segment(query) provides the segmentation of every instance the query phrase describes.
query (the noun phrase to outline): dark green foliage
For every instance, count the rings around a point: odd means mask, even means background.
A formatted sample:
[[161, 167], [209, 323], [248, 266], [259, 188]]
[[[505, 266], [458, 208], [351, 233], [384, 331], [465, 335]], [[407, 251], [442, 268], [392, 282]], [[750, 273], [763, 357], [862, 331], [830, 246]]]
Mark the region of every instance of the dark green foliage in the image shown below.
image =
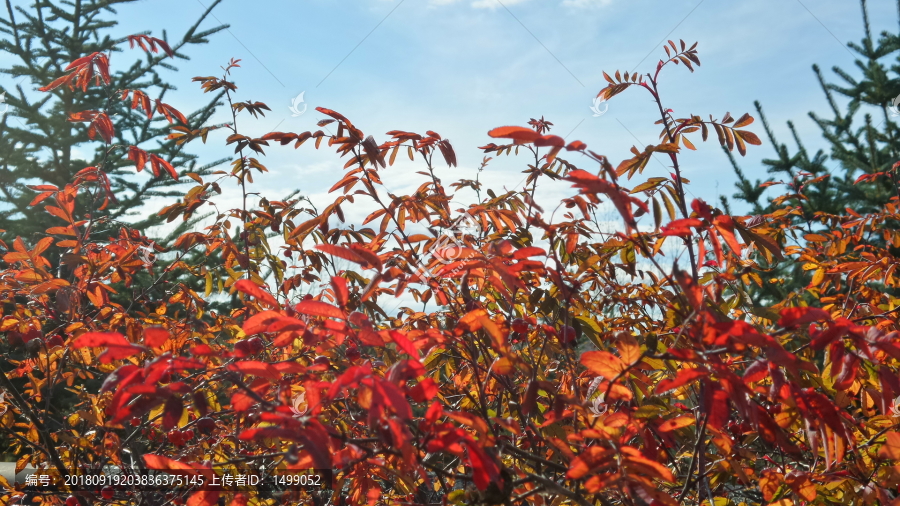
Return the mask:
[[[900, 160], [900, 137], [899, 116], [894, 116], [889, 108], [900, 93], [900, 34], [884, 32], [875, 40], [871, 34], [865, 0], [861, 0], [865, 36], [859, 44], [849, 43], [848, 47], [858, 55], [853, 73], [837, 67], [832, 69], [839, 81], [828, 83], [817, 65], [813, 69], [824, 92], [829, 108], [826, 114], [809, 113], [830, 147], [830, 154], [820, 150], [811, 156], [796, 131], [792, 122], [787, 122], [796, 146], [793, 150], [774, 136], [758, 101], [755, 105], [777, 157], [762, 162], [771, 176], [767, 181], [750, 182], [729, 152], [729, 158], [738, 177], [736, 198], [750, 205], [752, 215], [768, 213], [786, 204], [798, 207], [802, 212], [793, 219], [811, 232], [816, 230], [820, 217], [844, 213], [847, 207], [861, 214], [877, 211], [892, 198], [900, 196], [897, 172], [891, 167]], [[768, 300], [783, 300], [788, 293], [802, 291], [809, 281], [809, 274], [801, 269], [799, 264], [788, 262], [773, 267], [765, 278], [765, 286], [754, 294], [757, 303], [764, 303]], [[763, 200], [764, 183], [785, 184], [788, 191], [776, 193], [789, 195], [786, 200]], [[859, 177], [885, 173], [858, 183]], [[771, 284], [767, 281], [783, 277], [784, 282]], [[839, 97], [845, 99], [846, 105], [842, 107], [838, 102]]]
[[[143, 202], [152, 197], [180, 195], [174, 180], [164, 172], [156, 178], [149, 170], [136, 175], [134, 163], [127, 159], [128, 147], [134, 145], [167, 160], [182, 174], [188, 172], [207, 173], [212, 165], [199, 166], [197, 158], [168, 138], [170, 123], [158, 113], [150, 121], [142, 110], [131, 110], [131, 100], [123, 101], [119, 92], [125, 89], [144, 91], [152, 99], [166, 100], [166, 93], [175, 88], [164, 80], [163, 70], [174, 71], [174, 59], [189, 59], [184, 53], [191, 46], [206, 43], [208, 36], [227, 27], [222, 26], [200, 31], [200, 26], [219, 1], [213, 3], [179, 41], [167, 41], [176, 54], [172, 59], [164, 52], [146, 52], [140, 48], [129, 49], [125, 37], [111, 34], [117, 25], [115, 7], [133, 0], [78, 0], [59, 2], [36, 0], [30, 8], [13, 7], [7, 0], [5, 17], [0, 18], [0, 51], [14, 56], [15, 62], [0, 70], [16, 81], [14, 89], [1, 89], [10, 107], [0, 122], [0, 227], [6, 230], [3, 238], [23, 237], [27, 242], [39, 239], [48, 227], [60, 223], [40, 206], [28, 207], [36, 193], [27, 185], [50, 184], [62, 187], [72, 182], [76, 173], [87, 167], [99, 167], [110, 176], [112, 193], [119, 199], [101, 210], [102, 197], [93, 206], [94, 234], [116, 234], [123, 223], [142, 231], [163, 221], [155, 215], [138, 215]], [[37, 93], [37, 89], [66, 74], [65, 68], [70, 62], [94, 52], [105, 52], [112, 60], [136, 58], [127, 70], [113, 72], [109, 85], [93, 85], [84, 92], [61, 86], [48, 93]], [[92, 109], [106, 109], [115, 126], [116, 136], [108, 150], [99, 142], [88, 140], [87, 124], [67, 121], [69, 114]], [[214, 96], [210, 102], [187, 116], [190, 127], [195, 128], [209, 120], [221, 96]], [[91, 192], [82, 192], [80, 199], [91, 199]], [[120, 63], [112, 67], [121, 69], [126, 67]]]

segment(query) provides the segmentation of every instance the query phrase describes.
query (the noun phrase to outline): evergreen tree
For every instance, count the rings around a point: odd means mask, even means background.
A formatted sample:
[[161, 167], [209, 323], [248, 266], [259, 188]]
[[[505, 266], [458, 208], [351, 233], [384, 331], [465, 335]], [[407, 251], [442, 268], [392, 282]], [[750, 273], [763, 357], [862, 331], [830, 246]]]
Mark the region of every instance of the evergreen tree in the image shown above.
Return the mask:
[[[758, 101], [755, 105], [777, 157], [762, 162], [772, 176], [765, 181], [750, 181], [731, 155], [726, 151], [738, 178], [736, 198], [750, 204], [753, 214], [768, 213], [788, 202], [802, 211], [793, 218], [811, 233], [816, 231], [819, 216], [845, 214], [848, 207], [861, 215], [879, 209], [893, 197], [900, 197], [900, 177], [893, 165], [900, 160], [900, 148], [896, 99], [900, 94], [900, 33], [882, 32], [876, 42], [871, 32], [866, 1], [860, 0], [865, 35], [860, 43], [847, 44], [858, 56], [854, 74], [834, 66], [838, 82], [828, 82], [817, 64], [813, 69], [827, 100], [830, 111], [824, 115], [808, 113], [830, 146], [830, 154], [820, 150], [811, 156], [791, 121], [787, 123], [795, 146], [793, 150], [777, 139], [769, 125]], [[810, 274], [802, 270], [802, 263], [785, 262], [771, 266], [762, 286], [754, 295], [755, 302], [762, 304], [772, 300], [784, 300], [788, 293], [801, 291], [809, 282]], [[774, 199], [762, 200], [765, 187], [773, 184], [786, 184], [788, 191]], [[848, 100], [844, 108], [837, 102], [840, 96]], [[881, 111], [873, 114], [871, 107]]]
[[[58, 224], [58, 220], [44, 211], [43, 206], [28, 206], [38, 193], [27, 186], [50, 184], [61, 188], [72, 182], [76, 173], [87, 167], [100, 167], [110, 177], [111, 191], [118, 198], [105, 206], [93, 205], [93, 221], [105, 225], [94, 229], [93, 233], [115, 235], [123, 222], [142, 231], [163, 222], [160, 216], [138, 214], [142, 203], [152, 197], [181, 195], [173, 186], [178, 183], [164, 171], [158, 176], [145, 173], [135, 175], [135, 163], [127, 158], [129, 144], [137, 146], [164, 159], [183, 173], [208, 173], [214, 164], [199, 166], [196, 156], [185, 152], [183, 146], [167, 138], [171, 125], [160, 115], [154, 115], [152, 122], [140, 108], [131, 109], [131, 100], [121, 100], [121, 90], [138, 90], [165, 103], [166, 93], [176, 88], [164, 80], [162, 70], [177, 70], [171, 63], [176, 59], [188, 60], [184, 52], [193, 46], [207, 42], [209, 36], [228, 27], [223, 25], [200, 31], [201, 25], [220, 0], [214, 1], [179, 41], [170, 42], [164, 31], [156, 51], [130, 50], [138, 58], [127, 70], [112, 73], [109, 84], [73, 91], [67, 86], [56, 87], [52, 92], [37, 94], [35, 90], [66, 74], [67, 65], [77, 59], [96, 52], [105, 53], [114, 58], [129, 58], [126, 34], [114, 34], [117, 25], [115, 8], [134, 0], [84, 0], [56, 1], [36, 0], [29, 8], [13, 7], [7, 0], [5, 18], [0, 17], [0, 51], [13, 56], [13, 62], [0, 69], [16, 82], [13, 88], [0, 90], [9, 108], [0, 120], [0, 227], [6, 230], [4, 240], [20, 236], [29, 241], [39, 239], [47, 228]], [[71, 114], [92, 109], [107, 109], [115, 127], [115, 137], [109, 150], [88, 138], [88, 123], [66, 121]], [[222, 96], [218, 95], [187, 117], [187, 126], [202, 125], [211, 117]], [[171, 47], [172, 57], [163, 49]]]

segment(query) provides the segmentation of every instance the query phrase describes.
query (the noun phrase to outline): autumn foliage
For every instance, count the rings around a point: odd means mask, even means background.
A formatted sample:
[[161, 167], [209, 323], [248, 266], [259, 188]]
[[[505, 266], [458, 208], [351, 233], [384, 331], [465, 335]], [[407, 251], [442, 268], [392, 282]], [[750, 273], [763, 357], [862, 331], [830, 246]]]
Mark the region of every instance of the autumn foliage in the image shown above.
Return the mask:
[[[78, 194], [99, 209], [114, 198], [103, 166], [86, 168], [66, 187], [36, 186], [34, 202], [58, 221], [39, 241], [16, 240], [5, 247], [0, 282], [3, 309], [0, 337], [7, 352], [2, 427], [20, 467], [45, 467], [63, 474], [108, 464], [204, 475], [247, 462], [273, 469], [333, 469], [331, 490], [300, 491], [303, 504], [685, 505], [896, 504], [900, 457], [897, 300], [900, 200], [872, 214], [816, 215], [816, 234], [789, 219], [800, 212], [787, 201], [768, 215], [731, 216], [701, 200], [687, 198], [680, 160], [706, 140], [743, 154], [761, 141], [750, 129], [752, 116], [679, 116], [666, 107], [659, 85], [664, 72], [699, 66], [697, 47], [671, 41], [650, 74], [615, 73], [598, 95], [608, 100], [623, 92], [649, 94], [659, 112], [660, 144], [643, 147], [616, 165], [581, 141], [565, 141], [545, 119], [491, 129], [482, 150], [491, 157], [525, 155], [525, 188], [496, 194], [474, 179], [442, 185], [457, 163], [454, 145], [435, 132], [390, 131], [379, 141], [339, 112], [318, 107], [327, 118], [316, 132], [273, 132], [257, 137], [244, 131], [244, 121], [269, 109], [264, 103], [237, 100], [233, 60], [221, 76], [195, 77], [204, 92], [225, 91], [234, 119], [223, 125], [191, 125], [177, 109], [136, 91], [107, 90], [132, 108], [168, 119], [177, 142], [221, 140], [236, 152], [230, 169], [203, 179], [135, 146], [117, 144], [117, 131], [104, 110], [69, 111], [69, 121], [90, 123], [89, 135], [109, 151], [122, 150], [140, 171], [192, 182], [184, 197], [158, 212], [170, 222], [216, 208], [212, 223], [179, 236], [162, 269], [141, 256], [153, 243], [141, 231], [123, 227], [111, 240], [96, 241], [92, 209], [76, 208]], [[264, 149], [333, 149], [345, 163], [331, 203], [320, 210], [304, 199], [270, 200], [252, 192], [253, 175], [265, 173]], [[53, 504], [282, 504], [255, 491], [101, 492], [89, 486], [36, 497], [9, 485], [5, 499]], [[765, 307], [754, 307], [749, 294], [778, 262], [799, 262], [815, 275], [804, 291]], [[108, 55], [95, 53], [78, 59], [43, 90], [65, 86], [75, 91], [108, 84]], [[411, 195], [391, 195], [381, 183], [401, 155], [419, 166], [422, 183]], [[573, 192], [554, 210], [540, 206], [541, 180], [570, 181]], [[209, 205], [229, 180], [242, 189], [242, 207], [226, 210]], [[595, 213], [609, 203], [622, 218], [621, 232], [604, 233]], [[242, 303], [225, 313], [207, 310], [217, 292], [238, 294]], [[361, 199], [377, 206], [360, 224], [345, 223], [347, 209]], [[131, 284], [143, 270], [169, 295], [162, 300]], [[128, 39], [136, 50], [171, 52], [161, 40], [140, 36]], [[643, 177], [654, 154], [670, 162], [672, 172]], [[186, 261], [192, 251], [222, 260], [212, 267]], [[467, 208], [453, 208], [453, 195], [478, 195]], [[185, 274], [204, 281], [205, 294], [180, 281]], [[135, 294], [127, 306], [110, 300], [119, 292]]]

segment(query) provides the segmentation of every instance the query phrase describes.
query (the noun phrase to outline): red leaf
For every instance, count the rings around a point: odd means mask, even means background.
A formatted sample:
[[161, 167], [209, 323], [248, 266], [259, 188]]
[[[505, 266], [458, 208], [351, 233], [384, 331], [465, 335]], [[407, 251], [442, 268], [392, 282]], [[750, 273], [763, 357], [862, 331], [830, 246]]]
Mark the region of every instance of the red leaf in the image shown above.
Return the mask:
[[175, 396], [171, 396], [165, 403], [162, 422], [162, 427], [164, 431], [170, 430], [176, 426], [182, 417], [183, 411], [183, 405], [181, 399]]
[[321, 107], [316, 107], [316, 110], [322, 113], [332, 117], [347, 124], [347, 125], [352, 127], [352, 123], [345, 117], [341, 114], [329, 109]]
[[403, 351], [412, 357], [417, 359], [419, 358], [419, 354], [414, 344], [401, 332], [396, 330], [389, 330], [382, 333], [382, 335], [387, 337], [395, 343], [399, 349]]
[[561, 147], [565, 146], [565, 140], [561, 137], [554, 135], [545, 135], [538, 138], [534, 141], [534, 146], [546, 146]]
[[161, 172], [160, 168], [165, 169], [173, 179], [178, 180], [178, 176], [177, 172], [171, 164], [171, 163], [160, 157], [154, 154], [149, 154], [149, 160], [151, 164], [151, 168], [153, 172], [156, 177], [160, 176]]
[[[701, 199], [694, 199], [691, 204], [691, 207], [700, 217], [709, 221], [713, 220], [712, 212], [712, 208], [706, 203]], [[673, 179], [677, 178], [673, 175]]]
[[244, 322], [242, 329], [248, 336], [262, 332], [282, 332], [290, 330], [305, 330], [306, 324], [300, 320], [283, 315], [277, 311], [269, 310], [265, 310], [253, 316]]
[[171, 474], [184, 474], [197, 475], [201, 474], [201, 470], [196, 468], [189, 464], [174, 460], [164, 456], [152, 454], [144, 454], [142, 457], [147, 468], [156, 470], [171, 471], [177, 471]]
[[182, 124], [187, 125], [188, 123], [186, 118], [181, 112], [169, 105], [161, 102], [158, 98], [156, 101], [156, 112], [161, 113], [165, 116], [170, 123], [173, 123], [174, 121], [173, 117], [179, 120]]
[[541, 248], [532, 246], [533, 247], [528, 247], [517, 250], [513, 255], [513, 259], [517, 260], [534, 256], [539, 256], [546, 255], [545, 250]]
[[303, 314], [346, 320], [348, 316], [342, 310], [334, 306], [320, 301], [309, 300], [305, 301], [302, 301], [295, 306], [295, 310]]
[[445, 160], [449, 167], [457, 166], [457, 161], [455, 153], [453, 149], [448, 140], [441, 140], [437, 145], [441, 152]]
[[191, 347], [190, 350], [191, 355], [198, 356], [204, 356], [215, 355], [216, 353], [209, 345], [205, 344], [202, 344]]
[[480, 447], [473, 443], [467, 444], [469, 461], [472, 467], [473, 480], [476, 486], [480, 490], [486, 490], [492, 481], [496, 482], [499, 478], [499, 471], [495, 462], [492, 461]]
[[708, 412], [707, 425], [711, 428], [717, 431], [721, 430], [727, 423], [730, 416], [730, 412], [728, 404], [728, 394], [720, 388], [713, 388], [713, 384], [707, 382], [706, 387], [707, 394], [706, 401]]
[[704, 369], [694, 368], [689, 368], [685, 369], [681, 369], [674, 378], [662, 380], [655, 388], [655, 393], [661, 393], [676, 389], [699, 378], [704, 377], [708, 375], [708, 371]]
[[185, 506], [216, 506], [220, 495], [220, 491], [210, 488], [206, 488], [198, 491], [191, 495], [187, 501]]
[[150, 347], [154, 348], [162, 346], [171, 336], [167, 330], [161, 327], [149, 327], [144, 329], [144, 344]]
[[734, 235], [734, 220], [729, 216], [725, 215], [721, 215], [714, 218], [714, 225], [729, 247], [736, 255], [740, 255], [742, 250], [742, 246], [737, 240]]
[[50, 191], [55, 192], [60, 190], [56, 185], [42, 184], [40, 185], [28, 185], [27, 187], [33, 190], [38, 191]]
[[363, 246], [356, 244], [351, 244], [350, 246], [351, 250], [357, 254], [361, 258], [365, 260], [368, 264], [363, 264], [363, 268], [374, 268], [380, 272], [383, 268], [382, 262], [378, 255], [373, 252], [369, 249]]
[[251, 374], [257, 376], [275, 381], [280, 379], [281, 375], [272, 364], [259, 361], [254, 361], [242, 361], [231, 364], [227, 367], [229, 370], [236, 371], [247, 374]]
[[856, 354], [852, 353], [847, 353], [843, 356], [842, 363], [842, 370], [834, 379], [834, 389], [841, 391], [846, 390], [850, 388], [856, 378], [859, 369], [860, 361]]
[[355, 250], [330, 244], [320, 244], [315, 246], [316, 249], [337, 257], [359, 264], [365, 268], [372, 268], [374, 267], [368, 259], [359, 254]]
[[338, 276], [331, 276], [331, 284], [337, 304], [341, 307], [345, 307], [347, 305], [349, 298], [349, 294], [347, 282], [345, 278]]
[[631, 196], [615, 183], [608, 181], [581, 169], [577, 169], [569, 172], [564, 179], [574, 183], [573, 187], [579, 188], [580, 193], [590, 195], [591, 199], [599, 202], [596, 196], [597, 193], [602, 193], [607, 195], [613, 203], [625, 221], [627, 231], [629, 235], [637, 226], [631, 206], [636, 205], [645, 212], [649, 211], [646, 204], [640, 200]]
[[778, 325], [785, 328], [801, 325], [824, 320], [831, 321], [831, 314], [821, 308], [801, 307], [793, 307], [781, 310]]
[[98, 132], [106, 143], [110, 143], [115, 134], [114, 126], [106, 113], [94, 109], [71, 114], [68, 119], [71, 122], [90, 122], [88, 133], [89, 139], [95, 139]]
[[584, 142], [580, 141], [573, 141], [566, 146], [566, 149], [570, 151], [580, 151], [585, 150], [587, 146]]
[[106, 347], [107, 349], [98, 357], [100, 362], [105, 364], [143, 352], [145, 348], [133, 344], [126, 340], [122, 334], [111, 332], [112, 333], [89, 332], [79, 336], [72, 342], [71, 347], [75, 349], [87, 347]]
[[149, 157], [147, 152], [135, 146], [130, 146], [127, 158], [135, 163], [136, 168], [138, 172], [142, 171], [145, 166], [147, 161]]
[[409, 395], [417, 402], [426, 402], [434, 398], [438, 392], [438, 387], [435, 381], [431, 378], [426, 378], [421, 382], [409, 390]]
[[277, 300], [270, 294], [262, 289], [259, 285], [248, 279], [241, 279], [234, 284], [234, 288], [239, 291], [248, 295], [255, 297], [258, 301], [263, 302], [273, 307], [279, 307]]
[[529, 143], [541, 138], [541, 135], [532, 129], [524, 127], [507, 126], [495, 128], [488, 132], [488, 135], [495, 138], [507, 138], [514, 139], [518, 143]]
[[758, 360], [748, 366], [744, 372], [743, 379], [744, 383], [747, 384], [760, 381], [769, 374], [768, 365], [767, 361], [763, 360]]
[[396, 415], [404, 420], [410, 420], [412, 417], [412, 411], [405, 396], [395, 385], [385, 380], [374, 382], [373, 395], [373, 404], [380, 404], [391, 408], [396, 414]]
[[677, 268], [674, 273], [676, 280], [677, 281], [689, 303], [693, 309], [697, 310], [701, 309], [703, 302], [703, 288], [686, 273]]
[[571, 461], [570, 467], [567, 473], [567, 477], [571, 479], [578, 479], [588, 474], [594, 469], [609, 462], [614, 458], [616, 454], [615, 450], [603, 448], [599, 446], [591, 446], [584, 449], [584, 451]]
[[257, 404], [257, 401], [252, 397], [242, 392], [237, 392], [232, 395], [231, 400], [232, 408], [237, 412], [241, 412], [249, 410], [252, 407]]
[[661, 235], [666, 236], [673, 236], [688, 237], [692, 234], [690, 227], [698, 228], [703, 225], [701, 220], [694, 218], [684, 218], [672, 221], [661, 228]]

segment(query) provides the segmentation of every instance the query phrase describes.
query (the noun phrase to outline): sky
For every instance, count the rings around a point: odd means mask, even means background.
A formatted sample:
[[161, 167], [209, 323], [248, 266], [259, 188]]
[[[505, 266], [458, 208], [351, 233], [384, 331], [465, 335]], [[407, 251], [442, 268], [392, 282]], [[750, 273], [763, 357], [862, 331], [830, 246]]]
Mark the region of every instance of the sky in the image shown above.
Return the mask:
[[[456, 168], [441, 166], [438, 172], [444, 183], [475, 176], [484, 154], [476, 148], [491, 141], [486, 132], [500, 125], [520, 125], [542, 116], [555, 124], [552, 133], [586, 142], [590, 149], [610, 157], [614, 164], [629, 156], [630, 147], [658, 142], [657, 109], [646, 92], [636, 88], [613, 98], [599, 117], [589, 107], [604, 83], [602, 71], [653, 71], [666, 39], [697, 42], [702, 65], [692, 73], [681, 65], [665, 69], [660, 84], [664, 105], [679, 114], [714, 115], [753, 113], [753, 100], [760, 100], [780, 141], [791, 143], [785, 122], [792, 119], [809, 147], [824, 147], [808, 111], [827, 112], [827, 103], [810, 67], [817, 62], [832, 79], [831, 66], [852, 69], [854, 57], [845, 44], [862, 38], [861, 6], [852, 0], [757, 0], [749, 2], [626, 0], [270, 0], [258, 3], [223, 0], [203, 26], [230, 25], [229, 30], [212, 36], [210, 44], [187, 50], [191, 60], [176, 62], [180, 71], [169, 76], [179, 89], [170, 102], [186, 111], [204, 97], [190, 76], [216, 75], [230, 58], [242, 59], [234, 78], [239, 87], [237, 99], [266, 102], [272, 110], [265, 118], [241, 120], [241, 129], [258, 136], [273, 130], [299, 132], [317, 129], [318, 106], [337, 110], [381, 143], [389, 138], [384, 133], [394, 129], [418, 132], [433, 130], [452, 141], [460, 163]], [[327, 189], [341, 177], [343, 162], [331, 152], [305, 145], [298, 150], [272, 146], [264, 160], [271, 172], [255, 179], [263, 194], [297, 189], [317, 201], [327, 202]], [[147, 30], [158, 36], [166, 29], [169, 40], [178, 39], [203, 11], [209, 0], [143, 0], [119, 9], [122, 35]], [[691, 195], [711, 201], [734, 194], [735, 175], [720, 148], [713, 142], [694, 141], [700, 149], [681, 156]], [[492, 160], [480, 177], [487, 187], [512, 189], [520, 183], [527, 158], [503, 157]], [[395, 193], [407, 193], [421, 182], [421, 166], [402, 162], [384, 171], [385, 184]], [[741, 164], [750, 179], [767, 177], [760, 160], [775, 154], [758, 121], [749, 127], [763, 137], [765, 145], [752, 148]], [[898, 30], [897, 4], [889, 0], [869, 1], [873, 32]], [[544, 204], [554, 204], [572, 192], [561, 183], [543, 188]], [[228, 155], [231, 150], [213, 142], [192, 148], [209, 160]], [[659, 176], [671, 171], [661, 158], [646, 169], [644, 177]], [[594, 172], [587, 159], [576, 155], [568, 160]]]

